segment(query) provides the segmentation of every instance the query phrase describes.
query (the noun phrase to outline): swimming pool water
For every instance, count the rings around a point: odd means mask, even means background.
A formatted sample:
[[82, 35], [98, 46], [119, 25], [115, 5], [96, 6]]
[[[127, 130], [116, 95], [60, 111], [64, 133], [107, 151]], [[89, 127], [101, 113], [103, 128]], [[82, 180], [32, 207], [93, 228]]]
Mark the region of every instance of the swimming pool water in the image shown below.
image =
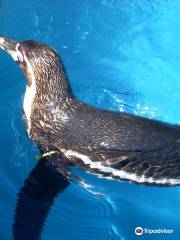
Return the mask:
[[[95, 106], [120, 111], [127, 111], [172, 123], [180, 123], [180, 112], [179, 108], [180, 94], [180, 27], [180, 0], [91, 0], [68, 1], [62, 0], [26, 1], [0, 0], [0, 33], [18, 40], [27, 39], [35, 39], [53, 46], [60, 54], [66, 67], [74, 93], [80, 99]], [[82, 240], [87, 239], [106, 240], [132, 240], [141, 239], [146, 240], [161, 239], [180, 240], [180, 187], [168, 188], [143, 186], [125, 182], [105, 180], [84, 172], [79, 169], [72, 169], [80, 176], [85, 179], [85, 183], [94, 186], [89, 190], [74, 182], [62, 193], [57, 196], [46, 220], [42, 233], [42, 240]], [[27, 138], [22, 116], [22, 103], [25, 86], [25, 82], [23, 74], [11, 58], [1, 51], [0, 56], [0, 156], [0, 240], [12, 239], [12, 229], [18, 193], [28, 175], [36, 164], [35, 157], [38, 153], [36, 146]], [[134, 229], [138, 226], [150, 229], [166, 228], [173, 229], [173, 234], [144, 234], [140, 236], [135, 236]]]

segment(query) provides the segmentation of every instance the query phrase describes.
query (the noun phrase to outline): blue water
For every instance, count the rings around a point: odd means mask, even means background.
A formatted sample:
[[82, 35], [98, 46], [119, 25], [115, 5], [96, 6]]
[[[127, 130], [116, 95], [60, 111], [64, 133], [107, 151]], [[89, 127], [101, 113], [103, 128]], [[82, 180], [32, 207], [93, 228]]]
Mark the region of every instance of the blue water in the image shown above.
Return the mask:
[[[18, 40], [31, 39], [42, 41], [54, 47], [61, 55], [67, 70], [73, 90], [78, 98], [97, 107], [130, 112], [172, 123], [180, 123], [180, 112], [179, 108], [180, 94], [180, 1], [175, 0], [64, 0], [24, 1], [0, 0], [0, 33]], [[85, 179], [86, 183], [94, 186], [89, 190], [83, 187], [74, 181], [64, 192], [57, 196], [45, 223], [42, 234], [42, 240], [86, 240], [90, 239], [103, 240], [134, 240], [138, 239], [149, 240], [180, 240], [180, 187], [167, 188], [142, 186], [126, 182], [119, 182], [102, 179], [77, 169], [72, 170]], [[38, 153], [37, 147], [28, 139], [22, 117], [22, 103], [25, 86], [24, 76], [18, 67], [8, 55], [1, 51], [0, 56], [0, 165], [0, 240], [12, 240], [12, 227], [17, 199], [17, 194], [31, 171], [36, 164], [35, 157]], [[135, 236], [134, 229], [138, 226], [151, 229], [165, 228], [173, 229], [173, 234], [144, 234], [140, 236]]]

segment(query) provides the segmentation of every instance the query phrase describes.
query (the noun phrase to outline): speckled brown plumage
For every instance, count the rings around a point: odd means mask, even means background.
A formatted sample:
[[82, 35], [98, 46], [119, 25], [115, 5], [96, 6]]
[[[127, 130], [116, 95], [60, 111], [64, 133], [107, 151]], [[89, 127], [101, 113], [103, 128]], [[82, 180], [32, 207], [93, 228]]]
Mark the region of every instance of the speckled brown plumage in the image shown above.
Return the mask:
[[[77, 165], [91, 172], [108, 177], [119, 178], [117, 170], [122, 171], [134, 176], [142, 177], [140, 182], [149, 184], [170, 185], [180, 185], [180, 127], [178, 126], [165, 124], [165, 123], [140, 117], [126, 113], [114, 112], [95, 108], [79, 101], [73, 96], [65, 69], [61, 60], [55, 50], [43, 44], [33, 41], [24, 41], [19, 43], [19, 49], [27, 58], [31, 65], [36, 81], [36, 94], [32, 104], [31, 123], [31, 127], [29, 135], [33, 141], [37, 143], [43, 151], [56, 150], [64, 153], [69, 150], [73, 151], [88, 157], [93, 163], [100, 163], [100, 167], [94, 167], [90, 164], [85, 163], [80, 157], [66, 156], [68, 160], [71, 164]], [[31, 84], [31, 76], [29, 76], [27, 66], [25, 62], [20, 62], [20, 66], [23, 70], [26, 76], [29, 87]], [[124, 179], [136, 182], [136, 178], [127, 178]], [[110, 168], [110, 172], [102, 170]], [[151, 179], [150, 182], [143, 180], [144, 179]], [[174, 180], [165, 182], [164, 179]], [[117, 172], [115, 176], [112, 169]]]

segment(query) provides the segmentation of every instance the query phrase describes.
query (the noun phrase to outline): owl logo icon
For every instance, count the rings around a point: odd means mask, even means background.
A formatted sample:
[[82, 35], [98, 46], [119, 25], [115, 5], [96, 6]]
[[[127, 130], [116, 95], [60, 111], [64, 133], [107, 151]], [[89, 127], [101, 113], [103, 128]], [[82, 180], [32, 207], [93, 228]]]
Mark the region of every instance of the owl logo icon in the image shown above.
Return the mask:
[[136, 227], [135, 230], [135, 234], [139, 236], [143, 234], [143, 228], [141, 227]]

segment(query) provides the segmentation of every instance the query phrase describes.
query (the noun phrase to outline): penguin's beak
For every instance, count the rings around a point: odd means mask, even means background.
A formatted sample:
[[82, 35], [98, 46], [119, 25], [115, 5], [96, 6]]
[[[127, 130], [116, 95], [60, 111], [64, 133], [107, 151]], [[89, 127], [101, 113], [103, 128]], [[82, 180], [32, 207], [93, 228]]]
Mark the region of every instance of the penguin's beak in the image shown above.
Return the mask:
[[7, 52], [7, 53], [11, 55], [14, 60], [17, 61], [17, 52], [16, 45], [17, 47], [17, 42], [6, 37], [2, 36], [0, 36], [0, 48]]

